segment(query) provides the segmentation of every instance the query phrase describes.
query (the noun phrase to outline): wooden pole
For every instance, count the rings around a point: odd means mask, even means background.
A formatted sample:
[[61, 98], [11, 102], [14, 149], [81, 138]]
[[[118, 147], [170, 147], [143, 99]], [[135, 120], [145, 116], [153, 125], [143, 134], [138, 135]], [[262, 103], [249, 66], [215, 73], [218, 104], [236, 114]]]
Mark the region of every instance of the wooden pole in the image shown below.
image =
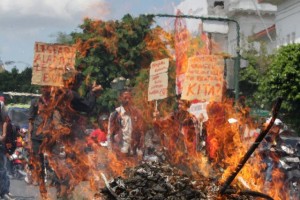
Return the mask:
[[272, 118], [267, 127], [267, 128], [262, 131], [256, 139], [255, 141], [243, 157], [240, 161], [236, 168], [233, 172], [226, 180], [224, 183], [224, 184], [220, 191], [220, 194], [224, 194], [226, 190], [239, 172], [243, 167], [252, 154], [259, 145], [264, 138], [267, 134], [273, 125], [275, 120], [277, 117], [279, 110], [281, 106], [282, 100], [281, 98], [278, 98], [274, 106], [273, 105]]

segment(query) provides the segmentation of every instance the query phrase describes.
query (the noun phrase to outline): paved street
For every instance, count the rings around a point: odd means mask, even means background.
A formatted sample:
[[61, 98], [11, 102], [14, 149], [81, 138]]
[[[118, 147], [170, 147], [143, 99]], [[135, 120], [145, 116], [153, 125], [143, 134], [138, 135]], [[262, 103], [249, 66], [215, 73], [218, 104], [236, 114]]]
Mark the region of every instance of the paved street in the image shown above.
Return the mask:
[[[11, 184], [10, 191], [14, 197], [18, 200], [39, 200], [42, 198], [40, 198], [38, 186], [28, 185], [25, 181], [21, 180], [11, 179]], [[76, 200], [88, 200], [93, 199], [95, 192], [90, 189], [88, 182], [83, 182], [77, 186], [74, 191], [73, 195], [73, 199]], [[52, 187], [53, 188], [48, 188], [48, 194], [50, 199], [52, 200], [56, 200], [56, 189]]]
[[[41, 199], [39, 193], [39, 191], [38, 186], [29, 185], [23, 180], [21, 180], [11, 179], [11, 182], [10, 191], [14, 197], [18, 200], [26, 200], [37, 200]], [[50, 195], [51, 199], [56, 199], [54, 195], [55, 191], [55, 189], [54, 188], [50, 188]]]

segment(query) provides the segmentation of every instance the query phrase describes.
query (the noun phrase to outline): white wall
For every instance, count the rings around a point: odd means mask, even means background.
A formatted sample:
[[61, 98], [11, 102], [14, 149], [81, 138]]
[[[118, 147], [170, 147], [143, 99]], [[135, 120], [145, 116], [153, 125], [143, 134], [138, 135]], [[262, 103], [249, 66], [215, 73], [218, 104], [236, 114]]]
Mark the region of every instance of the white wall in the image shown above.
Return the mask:
[[280, 4], [278, 6], [278, 11], [276, 15], [276, 22], [277, 42], [277, 46], [285, 45], [291, 43], [300, 43], [300, 27], [299, 23], [300, 17], [300, 1], [298, 0], [287, 0]]
[[[229, 17], [235, 19], [239, 23], [240, 27], [240, 35], [241, 37], [240, 46], [243, 47], [248, 37], [253, 35], [275, 24], [275, 14], [277, 10], [276, 6], [269, 4], [253, 4], [257, 1], [249, 0], [227, 0], [225, 5], [228, 11]], [[235, 55], [236, 49], [236, 40], [237, 36], [236, 29], [236, 25], [233, 23], [231, 23], [230, 31], [228, 37], [228, 52]], [[260, 18], [256, 9], [258, 9], [261, 16]], [[276, 41], [276, 38], [271, 38], [275, 41]]]

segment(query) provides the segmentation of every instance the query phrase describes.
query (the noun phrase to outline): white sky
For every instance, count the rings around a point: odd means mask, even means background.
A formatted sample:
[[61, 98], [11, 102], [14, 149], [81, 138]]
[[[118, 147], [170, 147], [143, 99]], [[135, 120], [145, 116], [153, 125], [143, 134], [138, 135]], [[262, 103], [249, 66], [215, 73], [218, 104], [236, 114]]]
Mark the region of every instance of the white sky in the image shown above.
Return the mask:
[[[17, 65], [18, 69], [22, 70], [27, 66], [31, 66], [34, 52], [34, 42], [38, 41], [43, 42], [55, 42], [55, 35], [59, 32], [70, 33], [76, 30], [81, 30], [77, 27], [83, 22], [83, 18], [87, 17], [105, 20], [114, 19], [121, 19], [124, 15], [128, 13], [134, 16], [141, 14], [155, 14], [159, 13], [166, 14], [175, 14], [176, 7], [181, 3], [181, 9], [185, 9], [185, 4], [189, 7], [199, 4], [202, 0], [117, 0], [0, 0], [0, 59], [4, 62], [12, 61], [19, 62]], [[172, 24], [172, 19], [165, 18], [163, 23], [168, 24]], [[5, 65], [6, 69], [9, 70], [15, 65]], [[157, 22], [162, 19], [156, 19]]]

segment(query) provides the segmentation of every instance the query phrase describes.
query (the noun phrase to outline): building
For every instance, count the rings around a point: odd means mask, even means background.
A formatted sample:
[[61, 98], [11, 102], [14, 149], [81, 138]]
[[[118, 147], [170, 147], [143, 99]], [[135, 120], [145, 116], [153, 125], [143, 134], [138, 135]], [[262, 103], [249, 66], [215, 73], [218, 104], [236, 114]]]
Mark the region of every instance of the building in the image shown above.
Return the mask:
[[1, 59], [0, 57], [0, 73], [5, 71], [4, 64], [2, 60]]
[[277, 11], [275, 17], [276, 37], [277, 47], [293, 43], [300, 43], [300, 26], [296, 26], [294, 22], [296, 22], [300, 17], [300, 1], [298, 0], [258, 0], [259, 3], [272, 3], [272, 4], [277, 6]]
[[[178, 5], [176, 8], [182, 11], [186, 15], [209, 16], [225, 18], [234, 20], [238, 23], [231, 22], [227, 23], [229, 27], [227, 34], [213, 33], [211, 34], [214, 41], [219, 44], [220, 50], [228, 54], [232, 57], [236, 57], [239, 49], [242, 54], [243, 49], [247, 48], [248, 39], [256, 35], [257, 39], [265, 41], [270, 49], [276, 48], [276, 42], [274, 28], [272, 29], [275, 23], [275, 17], [278, 7], [267, 2], [262, 2], [258, 3], [257, 0], [186, 0]], [[233, 89], [233, 61], [229, 61], [227, 67], [227, 85], [229, 89]], [[240, 49], [237, 48], [238, 31], [240, 35]], [[196, 24], [191, 27], [195, 28], [200, 26]], [[237, 31], [237, 23], [241, 29]], [[243, 60], [242, 59], [241, 66], [245, 65]], [[196, 23], [195, 19], [193, 23]]]

